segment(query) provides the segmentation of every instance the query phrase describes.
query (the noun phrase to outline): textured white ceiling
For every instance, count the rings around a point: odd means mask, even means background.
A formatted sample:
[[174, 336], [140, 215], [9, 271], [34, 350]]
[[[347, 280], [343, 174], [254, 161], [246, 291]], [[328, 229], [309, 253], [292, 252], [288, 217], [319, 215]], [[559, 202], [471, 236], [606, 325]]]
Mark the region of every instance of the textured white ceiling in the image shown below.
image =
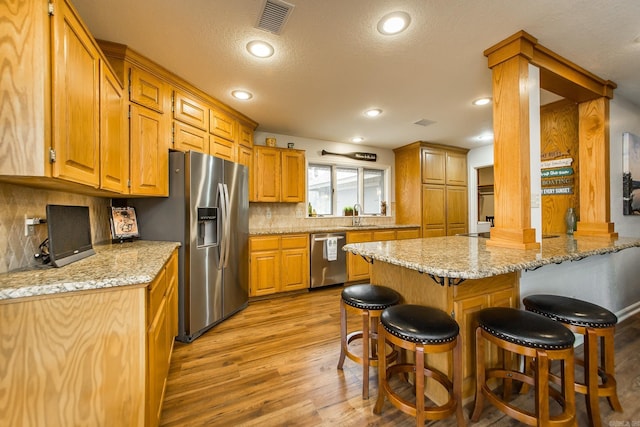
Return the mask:
[[[265, 0], [72, 0], [95, 37], [125, 44], [176, 73], [208, 93], [242, 112], [258, 122], [260, 131], [346, 143], [355, 135], [365, 137], [363, 145], [392, 148], [420, 140], [471, 148], [480, 145], [473, 137], [492, 130], [491, 106], [475, 107], [470, 104], [473, 99], [491, 95], [491, 76], [483, 50], [521, 30], [527, 31], [543, 45], [602, 78], [614, 81], [619, 87], [613, 94], [640, 106], [640, 0], [289, 0], [295, 7], [281, 34], [276, 35], [254, 28]], [[412, 18], [410, 28], [399, 35], [383, 36], [375, 30], [379, 17], [396, 10], [408, 11]], [[275, 55], [267, 59], [252, 58], [245, 49], [246, 43], [255, 39], [265, 39], [275, 47]], [[247, 89], [255, 95], [251, 101], [236, 101], [230, 95], [231, 89]], [[382, 108], [384, 114], [374, 119], [365, 118], [363, 111], [372, 107]], [[414, 125], [421, 118], [436, 122], [426, 127]]]

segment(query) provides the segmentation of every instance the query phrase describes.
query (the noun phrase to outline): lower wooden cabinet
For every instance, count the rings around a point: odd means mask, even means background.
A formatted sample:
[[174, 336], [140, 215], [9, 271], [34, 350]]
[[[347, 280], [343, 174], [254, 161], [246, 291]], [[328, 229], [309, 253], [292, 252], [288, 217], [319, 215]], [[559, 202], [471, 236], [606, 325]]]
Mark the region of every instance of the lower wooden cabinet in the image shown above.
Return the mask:
[[309, 234], [297, 234], [277, 236], [273, 235], [249, 237], [250, 255], [250, 296], [262, 296], [277, 293], [305, 289], [309, 287]]
[[173, 347], [174, 339], [177, 334], [178, 322], [177, 290], [178, 276], [177, 264], [178, 260], [177, 251], [175, 251], [163, 269], [156, 277], [147, 289], [147, 375], [146, 426], [157, 426], [160, 420], [162, 405]]
[[[404, 228], [402, 229], [393, 229], [358, 231], [348, 232], [346, 237], [347, 243], [361, 243], [375, 241], [398, 240], [416, 238], [420, 237], [420, 228]], [[349, 282], [369, 280], [369, 265], [361, 256], [347, 253], [347, 270]]]

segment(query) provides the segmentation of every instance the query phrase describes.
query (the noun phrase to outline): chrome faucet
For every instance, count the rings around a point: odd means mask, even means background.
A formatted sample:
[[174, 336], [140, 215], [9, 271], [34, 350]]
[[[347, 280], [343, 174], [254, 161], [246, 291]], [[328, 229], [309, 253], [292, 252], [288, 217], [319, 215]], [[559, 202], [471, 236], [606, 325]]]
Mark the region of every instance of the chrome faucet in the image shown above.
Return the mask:
[[360, 204], [356, 203], [353, 207], [352, 226], [359, 226], [361, 221], [360, 214], [362, 208]]

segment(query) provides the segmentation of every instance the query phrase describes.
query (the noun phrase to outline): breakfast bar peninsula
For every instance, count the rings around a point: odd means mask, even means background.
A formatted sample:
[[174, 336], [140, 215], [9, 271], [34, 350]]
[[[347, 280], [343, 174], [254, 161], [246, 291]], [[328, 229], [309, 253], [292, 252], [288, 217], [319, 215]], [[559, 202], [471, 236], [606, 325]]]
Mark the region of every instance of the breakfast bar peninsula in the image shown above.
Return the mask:
[[[590, 256], [617, 252], [623, 249], [640, 246], [640, 238], [621, 238], [614, 240], [584, 237], [577, 238], [563, 235], [543, 238], [539, 249], [517, 250], [486, 245], [487, 240], [482, 234], [349, 244], [342, 249], [367, 259], [370, 264], [370, 283], [386, 286], [396, 290], [403, 296], [404, 302], [425, 305], [441, 309], [450, 314], [459, 323], [463, 349], [463, 395], [467, 397], [472, 395], [474, 388], [474, 316], [481, 309], [494, 306], [519, 307], [519, 282], [520, 272], [567, 261], [578, 261]], [[430, 355], [429, 363], [446, 372], [450, 369], [448, 360], [440, 355]], [[432, 400], [439, 402], [442, 391], [434, 384], [428, 384], [427, 393]], [[496, 360], [497, 354], [491, 354], [491, 360]]]

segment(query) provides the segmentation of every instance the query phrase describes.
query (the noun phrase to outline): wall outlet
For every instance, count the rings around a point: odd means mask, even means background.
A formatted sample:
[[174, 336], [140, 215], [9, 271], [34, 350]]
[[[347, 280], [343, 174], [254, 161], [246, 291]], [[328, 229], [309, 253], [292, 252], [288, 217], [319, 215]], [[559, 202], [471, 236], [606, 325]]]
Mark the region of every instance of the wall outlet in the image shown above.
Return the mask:
[[531, 208], [540, 208], [541, 202], [541, 195], [538, 193], [533, 193], [535, 194], [531, 194]]
[[302, 218], [303, 216], [303, 212], [302, 208], [297, 208], [296, 211], [296, 218]]
[[266, 219], [271, 219], [272, 217], [271, 209], [268, 207], [267, 206], [266, 213]]

